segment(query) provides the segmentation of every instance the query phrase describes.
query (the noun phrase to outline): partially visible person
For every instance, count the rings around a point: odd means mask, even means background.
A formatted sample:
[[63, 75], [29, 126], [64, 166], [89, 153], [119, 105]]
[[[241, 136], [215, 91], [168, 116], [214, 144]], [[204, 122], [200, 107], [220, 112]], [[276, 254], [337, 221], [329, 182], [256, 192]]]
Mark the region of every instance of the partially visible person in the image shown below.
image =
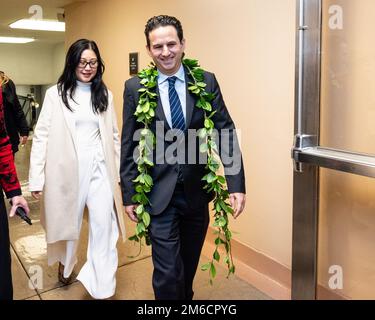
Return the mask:
[[34, 133], [30, 161], [29, 188], [34, 198], [39, 199], [43, 190], [41, 219], [46, 232], [48, 265], [59, 262], [58, 276], [61, 283], [67, 284], [72, 281], [71, 275], [77, 260], [77, 250], [83, 215], [84, 207], [88, 207], [89, 238], [87, 260], [77, 277], [93, 298], [104, 299], [114, 295], [116, 286], [116, 273], [118, 265], [118, 255], [116, 245], [119, 235], [118, 224], [125, 240], [125, 230], [120, 186], [119, 171], [120, 144], [116, 116], [113, 103], [113, 96], [102, 80], [104, 65], [95, 41], [80, 39], [71, 45], [67, 53], [64, 70], [56, 85], [48, 89]]
[[6, 197], [12, 201], [12, 205], [9, 216], [13, 217], [18, 206], [22, 207], [28, 214], [29, 212], [28, 204], [22, 196], [20, 185], [17, 176], [14, 163], [11, 145], [5, 127], [3, 109], [3, 100], [1, 82], [0, 83], [0, 300], [13, 300], [13, 293], [11, 269], [11, 260], [10, 247], [9, 230], [7, 213], [4, 201], [3, 190], [5, 193]]
[[19, 144], [25, 145], [27, 141], [29, 133], [29, 127], [26, 118], [19, 101], [17, 96], [16, 89], [14, 82], [2, 71], [0, 71], [0, 80], [2, 83], [3, 95], [4, 113], [6, 129], [11, 142], [13, 154], [15, 154], [19, 149]]

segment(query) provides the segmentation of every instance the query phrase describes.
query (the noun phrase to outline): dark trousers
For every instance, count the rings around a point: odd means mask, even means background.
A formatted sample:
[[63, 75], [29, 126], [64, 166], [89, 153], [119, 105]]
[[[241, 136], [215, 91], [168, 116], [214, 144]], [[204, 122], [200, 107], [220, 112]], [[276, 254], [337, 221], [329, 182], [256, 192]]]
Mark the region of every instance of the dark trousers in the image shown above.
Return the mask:
[[11, 270], [11, 262], [10, 245], [9, 232], [7, 212], [4, 201], [3, 192], [0, 187], [0, 300], [13, 300], [13, 292]]
[[193, 297], [193, 282], [207, 230], [209, 222], [208, 204], [199, 210], [190, 208], [186, 200], [182, 184], [177, 184], [171, 200], [165, 211], [158, 215], [152, 217], [149, 229], [152, 246], [152, 257], [154, 266], [153, 279], [153, 287], [156, 300], [191, 300]]

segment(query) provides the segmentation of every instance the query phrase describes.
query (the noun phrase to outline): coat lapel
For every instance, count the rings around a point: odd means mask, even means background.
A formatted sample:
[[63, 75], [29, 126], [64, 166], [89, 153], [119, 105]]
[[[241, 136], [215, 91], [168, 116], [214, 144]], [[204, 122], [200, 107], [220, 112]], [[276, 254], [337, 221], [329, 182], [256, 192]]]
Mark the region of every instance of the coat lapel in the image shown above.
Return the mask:
[[105, 114], [106, 116], [107, 112], [100, 112], [98, 116], [99, 120], [99, 126], [101, 141], [101, 143], [103, 147], [104, 156], [106, 156], [106, 151], [105, 147], [107, 144], [106, 138], [107, 139], [105, 120]]
[[[67, 108], [64, 104], [62, 100], [60, 98], [60, 105], [63, 111], [64, 116], [66, 124], [76, 152], [77, 152], [76, 139], [75, 120], [74, 113]], [[72, 106], [75, 104], [72, 100], [68, 98], [69, 105]]]

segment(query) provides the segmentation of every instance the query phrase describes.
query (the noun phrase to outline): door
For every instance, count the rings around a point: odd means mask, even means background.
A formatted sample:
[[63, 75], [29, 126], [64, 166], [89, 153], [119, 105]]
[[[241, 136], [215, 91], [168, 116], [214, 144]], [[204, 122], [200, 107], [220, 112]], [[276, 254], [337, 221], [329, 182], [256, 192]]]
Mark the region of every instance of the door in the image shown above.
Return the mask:
[[292, 299], [324, 299], [328, 298], [375, 299], [375, 42], [372, 36], [375, 25], [375, 0], [297, 0], [296, 92], [295, 139], [292, 155], [294, 162], [292, 282]]

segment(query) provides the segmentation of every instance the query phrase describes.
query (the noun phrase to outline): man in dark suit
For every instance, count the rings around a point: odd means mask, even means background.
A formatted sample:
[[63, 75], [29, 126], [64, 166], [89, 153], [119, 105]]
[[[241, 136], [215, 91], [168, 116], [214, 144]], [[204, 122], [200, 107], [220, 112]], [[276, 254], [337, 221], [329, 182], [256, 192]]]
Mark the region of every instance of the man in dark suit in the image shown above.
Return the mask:
[[[162, 15], [149, 19], [146, 25], [145, 32], [148, 52], [158, 69], [157, 87], [158, 103], [154, 120], [150, 128], [156, 134], [156, 147], [153, 154], [155, 165], [151, 172], [154, 183], [152, 191], [148, 194], [151, 204], [150, 212], [151, 218], [149, 229], [152, 248], [152, 257], [154, 266], [153, 279], [153, 286], [156, 299], [193, 299], [193, 282], [209, 221], [208, 203], [213, 197], [203, 189], [205, 183], [201, 178], [208, 173], [204, 163], [199, 162], [199, 138], [188, 139], [189, 131], [198, 130], [204, 127], [204, 111], [195, 107], [196, 97], [188, 91], [187, 84], [191, 79], [182, 63], [185, 46], [185, 41], [181, 24], [176, 18]], [[212, 118], [220, 137], [222, 131], [229, 136], [230, 143], [225, 147], [220, 148], [220, 156], [237, 155], [237, 170], [229, 170], [236, 164], [224, 163], [231, 205], [234, 210], [235, 219], [243, 211], [245, 203], [245, 181], [242, 160], [234, 129], [234, 124], [227, 110], [214, 74], [205, 71], [206, 91], [214, 94], [216, 98], [212, 101], [213, 109], [218, 111]], [[138, 91], [141, 87], [139, 76], [125, 82], [124, 99], [121, 162], [120, 172], [125, 210], [131, 220], [137, 222], [135, 210], [137, 206], [131, 199], [135, 193], [133, 181], [138, 174], [137, 167], [133, 154], [138, 143], [134, 138], [134, 133], [142, 127], [134, 115], [138, 103], [139, 95]], [[183, 137], [177, 144], [186, 141], [183, 148], [183, 156], [177, 155], [178, 161], [173, 161], [177, 150], [169, 152], [175, 141], [169, 138], [171, 130], [176, 139]]]
[[5, 123], [9, 138], [12, 145], [12, 150], [14, 155], [19, 149], [18, 147], [21, 142], [21, 145], [25, 145], [27, 141], [29, 133], [29, 127], [24, 113], [18, 99], [15, 85], [12, 80], [5, 75], [4, 72], [0, 71], [0, 76], [3, 80], [3, 95], [4, 113]]

